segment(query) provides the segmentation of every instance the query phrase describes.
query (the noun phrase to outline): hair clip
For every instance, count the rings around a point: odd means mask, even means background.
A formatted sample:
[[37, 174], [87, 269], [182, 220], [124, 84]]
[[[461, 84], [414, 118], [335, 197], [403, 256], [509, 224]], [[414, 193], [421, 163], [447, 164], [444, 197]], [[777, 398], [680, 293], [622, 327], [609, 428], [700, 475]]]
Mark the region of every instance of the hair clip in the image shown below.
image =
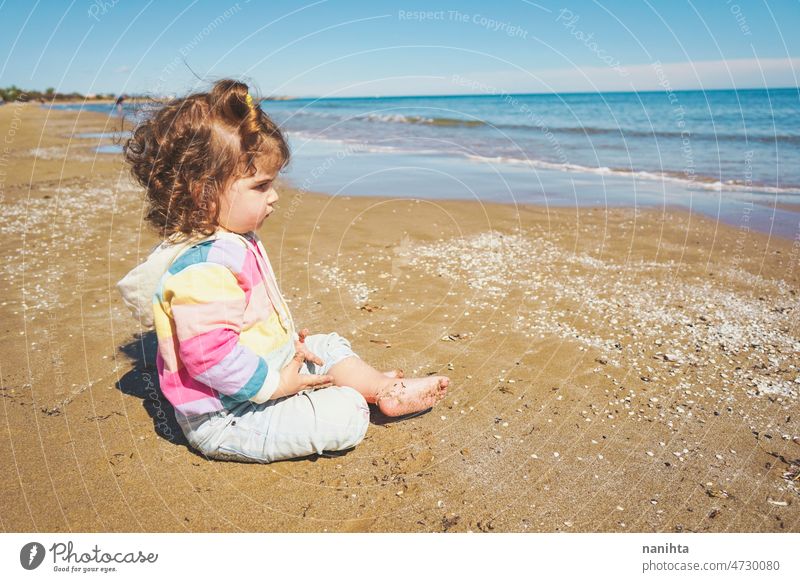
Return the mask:
[[248, 93], [246, 97], [246, 102], [248, 106], [250, 109], [254, 109], [254, 102], [252, 96]]

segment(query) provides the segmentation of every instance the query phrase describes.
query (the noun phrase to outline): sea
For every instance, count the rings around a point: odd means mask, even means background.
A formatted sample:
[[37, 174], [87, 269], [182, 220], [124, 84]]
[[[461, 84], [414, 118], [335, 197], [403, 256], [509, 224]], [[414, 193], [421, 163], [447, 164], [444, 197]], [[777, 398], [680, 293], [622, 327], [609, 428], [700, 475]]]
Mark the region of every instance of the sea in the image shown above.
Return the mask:
[[[481, 94], [475, 95], [289, 99], [261, 101], [261, 106], [288, 134], [293, 155], [284, 177], [296, 188], [339, 195], [463, 200], [555, 206], [683, 207], [725, 223], [800, 241], [800, 211], [800, 89], [782, 89], [541, 94]], [[143, 116], [148, 113], [126, 104], [125, 115]], [[85, 104], [82, 108], [117, 112], [106, 105]], [[101, 152], [114, 153], [114, 148], [100, 143]]]

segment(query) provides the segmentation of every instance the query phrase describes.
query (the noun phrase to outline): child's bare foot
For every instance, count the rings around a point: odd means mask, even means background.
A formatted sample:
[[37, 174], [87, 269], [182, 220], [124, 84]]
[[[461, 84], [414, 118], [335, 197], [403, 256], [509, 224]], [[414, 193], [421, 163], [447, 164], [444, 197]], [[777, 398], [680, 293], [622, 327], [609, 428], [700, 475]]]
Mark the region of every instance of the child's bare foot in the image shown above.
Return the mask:
[[390, 378], [404, 378], [404, 372], [403, 370], [399, 368], [395, 368], [395, 369], [389, 371], [383, 372], [383, 376], [384, 375]]
[[376, 403], [383, 414], [390, 416], [400, 416], [428, 409], [444, 398], [449, 384], [449, 378], [445, 376], [428, 376], [430, 377], [401, 379], [387, 384], [387, 386], [378, 392]]

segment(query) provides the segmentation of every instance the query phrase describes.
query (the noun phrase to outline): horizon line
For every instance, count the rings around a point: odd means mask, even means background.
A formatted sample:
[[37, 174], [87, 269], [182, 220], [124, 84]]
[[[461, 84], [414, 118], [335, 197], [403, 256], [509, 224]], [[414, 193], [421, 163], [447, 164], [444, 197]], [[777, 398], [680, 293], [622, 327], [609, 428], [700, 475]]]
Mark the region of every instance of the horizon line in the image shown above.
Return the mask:
[[[473, 93], [412, 94], [382, 95], [329, 96], [310, 95], [306, 96], [275, 95], [271, 97], [262, 97], [262, 100], [289, 100], [312, 99], [322, 100], [343, 99], [371, 99], [394, 98], [479, 97], [550, 95], [579, 95], [602, 94], [627, 94], [660, 93], [665, 92], [665, 89], [649, 89], [640, 91], [632, 90], [584, 91], [521, 92]], [[671, 89], [675, 93], [698, 92], [705, 93], [727, 91], [763, 91], [794, 90], [800, 92], [800, 86], [780, 86], [776, 87], [713, 88], [707, 89]]]

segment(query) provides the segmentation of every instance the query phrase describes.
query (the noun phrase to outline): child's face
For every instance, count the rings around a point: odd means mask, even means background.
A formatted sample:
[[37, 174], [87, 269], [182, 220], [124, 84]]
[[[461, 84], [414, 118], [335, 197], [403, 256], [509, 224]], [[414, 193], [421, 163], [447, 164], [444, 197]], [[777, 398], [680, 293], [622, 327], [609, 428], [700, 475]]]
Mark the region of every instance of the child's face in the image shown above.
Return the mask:
[[230, 231], [241, 233], [257, 230], [274, 210], [273, 205], [279, 198], [278, 194], [272, 185], [279, 170], [272, 165], [258, 166], [259, 170], [253, 176], [236, 179], [220, 198], [220, 211], [219, 224]]

